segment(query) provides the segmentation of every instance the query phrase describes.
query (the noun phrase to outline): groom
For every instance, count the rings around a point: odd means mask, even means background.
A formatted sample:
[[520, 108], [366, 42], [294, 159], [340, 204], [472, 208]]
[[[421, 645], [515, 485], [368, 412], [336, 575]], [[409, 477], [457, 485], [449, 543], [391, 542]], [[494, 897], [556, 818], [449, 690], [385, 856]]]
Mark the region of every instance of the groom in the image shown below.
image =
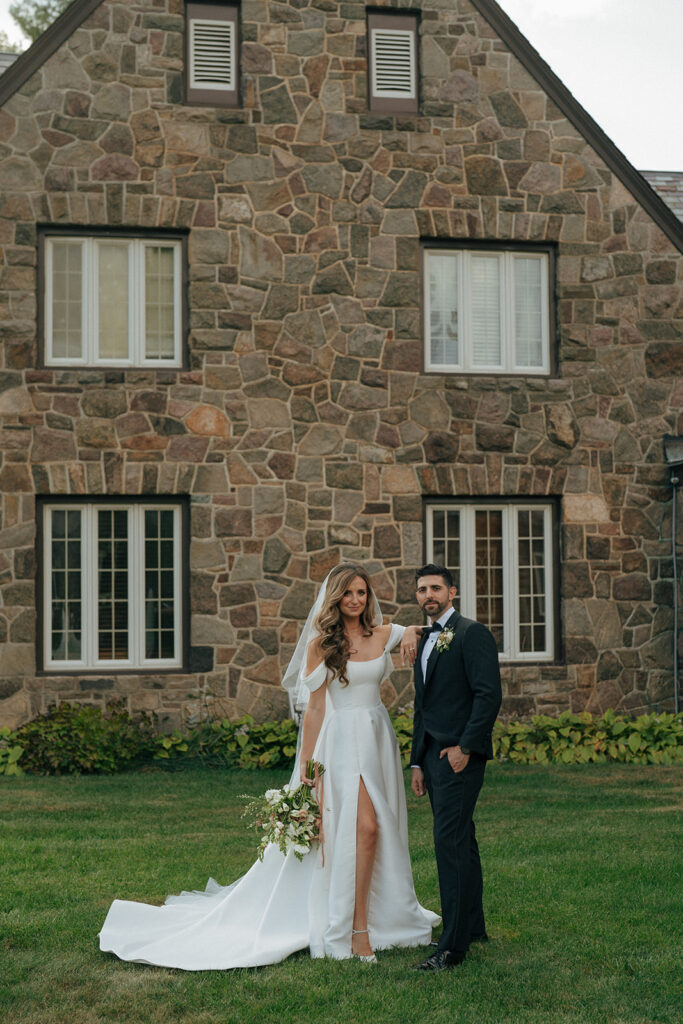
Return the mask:
[[491, 732], [501, 703], [501, 684], [496, 643], [489, 629], [454, 610], [452, 602], [457, 593], [450, 570], [430, 563], [416, 573], [416, 598], [432, 622], [424, 629], [414, 666], [415, 696], [414, 726], [411, 758], [413, 791], [419, 798], [428, 792], [434, 817], [434, 837], [444, 929], [434, 952], [414, 969], [426, 971], [440, 971], [462, 963], [472, 941], [487, 941], [482, 902], [482, 873], [472, 814], [483, 782], [486, 760], [493, 757]]

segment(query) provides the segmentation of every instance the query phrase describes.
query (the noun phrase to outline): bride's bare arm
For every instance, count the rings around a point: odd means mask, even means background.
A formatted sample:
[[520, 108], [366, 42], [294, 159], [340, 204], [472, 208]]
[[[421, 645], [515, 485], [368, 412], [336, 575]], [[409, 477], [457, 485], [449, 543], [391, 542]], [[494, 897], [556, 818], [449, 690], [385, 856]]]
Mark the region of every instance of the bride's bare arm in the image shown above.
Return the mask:
[[[303, 720], [302, 729], [302, 740], [300, 764], [300, 773], [301, 781], [312, 785], [314, 780], [306, 778], [306, 764], [312, 757], [325, 713], [326, 684], [324, 684], [310, 694]], [[307, 658], [306, 672], [308, 676], [322, 661], [322, 652], [315, 640], [309, 647]]]
[[[402, 663], [412, 666], [415, 660], [422, 632], [422, 628], [418, 626], [412, 625], [403, 628], [404, 632], [401, 639], [400, 650]], [[382, 640], [384, 644], [388, 643], [390, 634], [393, 627], [391, 623], [385, 623], [376, 630], [382, 636]]]
[[401, 645], [400, 649], [402, 662], [404, 664], [413, 665], [416, 658], [417, 650], [422, 633], [421, 627], [413, 625], [406, 627], [401, 641]]

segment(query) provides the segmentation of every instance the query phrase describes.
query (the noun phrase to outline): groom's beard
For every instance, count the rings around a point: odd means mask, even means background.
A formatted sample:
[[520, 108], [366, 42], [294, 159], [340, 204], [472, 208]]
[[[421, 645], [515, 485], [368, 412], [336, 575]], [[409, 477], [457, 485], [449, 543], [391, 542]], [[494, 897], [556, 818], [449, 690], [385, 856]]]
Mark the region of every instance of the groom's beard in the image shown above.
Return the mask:
[[436, 601], [426, 601], [421, 607], [429, 617], [432, 623], [438, 619], [448, 607], [449, 602], [445, 602], [442, 604]]

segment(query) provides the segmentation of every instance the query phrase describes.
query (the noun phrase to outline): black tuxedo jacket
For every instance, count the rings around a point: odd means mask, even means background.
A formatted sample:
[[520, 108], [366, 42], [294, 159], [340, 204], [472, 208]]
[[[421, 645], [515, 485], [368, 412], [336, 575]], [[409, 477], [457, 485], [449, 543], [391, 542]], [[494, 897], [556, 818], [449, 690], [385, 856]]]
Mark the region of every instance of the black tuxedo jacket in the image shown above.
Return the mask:
[[414, 666], [415, 704], [411, 765], [422, 765], [429, 736], [433, 737], [443, 747], [460, 745], [489, 759], [493, 758], [492, 731], [502, 700], [498, 653], [493, 635], [485, 626], [454, 611], [444, 627], [454, 631], [454, 638], [447, 650], [439, 652], [434, 645], [427, 664], [426, 679], [422, 676], [421, 653], [426, 637], [422, 639]]

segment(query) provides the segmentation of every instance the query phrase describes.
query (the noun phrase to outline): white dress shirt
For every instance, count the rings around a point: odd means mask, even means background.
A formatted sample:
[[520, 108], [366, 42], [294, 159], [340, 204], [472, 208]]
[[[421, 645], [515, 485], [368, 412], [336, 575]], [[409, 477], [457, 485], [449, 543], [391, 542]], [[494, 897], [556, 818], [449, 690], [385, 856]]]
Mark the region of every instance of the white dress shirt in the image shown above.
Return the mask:
[[[427, 664], [429, 658], [441, 632], [439, 631], [434, 631], [427, 637], [421, 653], [421, 665], [423, 681], [426, 682]], [[432, 621], [432, 625], [438, 623], [443, 629], [446, 623], [453, 613], [453, 607], [451, 606], [437, 619]]]

